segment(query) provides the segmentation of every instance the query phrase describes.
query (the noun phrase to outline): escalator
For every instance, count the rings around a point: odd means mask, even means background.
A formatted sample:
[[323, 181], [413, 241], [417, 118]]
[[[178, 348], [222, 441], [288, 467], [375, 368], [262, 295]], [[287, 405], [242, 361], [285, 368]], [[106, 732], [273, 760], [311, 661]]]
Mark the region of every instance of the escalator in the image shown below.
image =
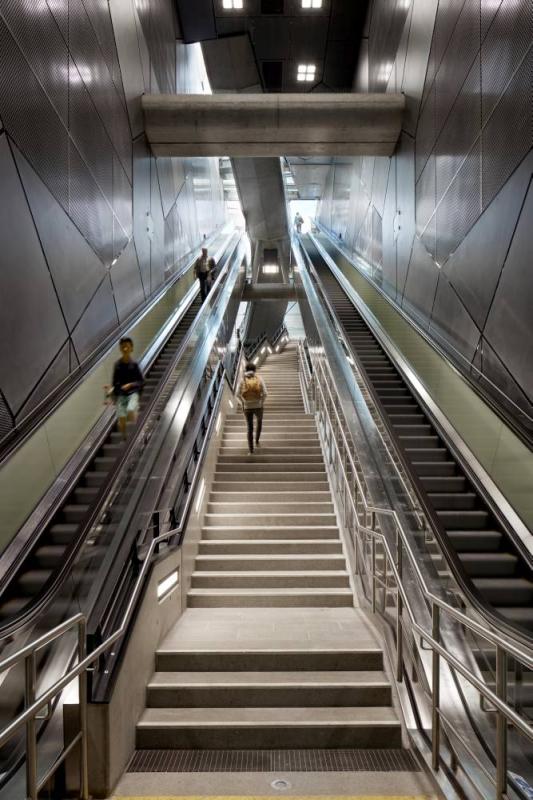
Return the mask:
[[478, 597], [514, 628], [531, 635], [533, 631], [533, 571], [530, 557], [518, 545], [478, 490], [426, 411], [353, 304], [317, 249], [309, 238], [304, 245], [318, 279], [387, 426], [400, 450], [424, 509], [445, 542], [457, 568], [473, 588]]
[[[60, 505], [53, 513], [26, 552], [25, 556], [5, 583], [0, 596], [0, 638], [13, 620], [18, 618], [48, 588], [69, 550], [79, 537], [93, 506], [97, 502], [119, 459], [123, 456], [128, 445], [114, 425], [100, 441], [83, 470]], [[157, 394], [157, 408], [151, 412], [156, 414], [165, 402], [168, 392], [159, 390], [168, 370], [193, 324], [201, 307], [200, 293], [198, 292], [170, 334], [146, 373], [140, 405], [139, 425], [143, 420], [143, 413]], [[101, 527], [102, 534], [97, 543], [101, 549], [112, 539], [116, 522]], [[90, 571], [85, 579], [89, 581]]]

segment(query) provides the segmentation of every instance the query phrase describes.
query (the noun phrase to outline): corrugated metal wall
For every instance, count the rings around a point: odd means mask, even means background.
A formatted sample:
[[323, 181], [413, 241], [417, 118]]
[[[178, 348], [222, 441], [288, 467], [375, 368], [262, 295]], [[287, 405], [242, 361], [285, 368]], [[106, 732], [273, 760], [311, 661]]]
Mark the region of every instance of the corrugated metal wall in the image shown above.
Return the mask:
[[[22, 417], [80, 363], [137, 307], [143, 304], [191, 251], [224, 220], [223, 196], [216, 160], [152, 159], [144, 139], [140, 102], [142, 92], [176, 92], [177, 74], [176, 38], [179, 34], [172, 0], [1, 0], [0, 5], [0, 385], [5, 420]], [[199, 90], [195, 80], [202, 65], [198, 50], [179, 45], [178, 79], [181, 91]]]
[[369, 32], [369, 90], [405, 92], [408, 106], [398, 152], [392, 159], [361, 158], [333, 166], [320, 210], [321, 222], [342, 239], [346, 247], [369, 261], [373, 278], [433, 336], [478, 368], [530, 415], [533, 411], [533, 271], [531, 263], [533, 248], [533, 0], [375, 0]]

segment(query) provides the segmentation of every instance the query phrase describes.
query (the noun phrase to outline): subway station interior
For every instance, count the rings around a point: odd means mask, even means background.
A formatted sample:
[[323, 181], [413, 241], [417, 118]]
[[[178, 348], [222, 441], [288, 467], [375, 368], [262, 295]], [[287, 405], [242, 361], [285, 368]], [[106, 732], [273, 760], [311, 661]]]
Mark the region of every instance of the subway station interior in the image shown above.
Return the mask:
[[533, 0], [0, 0], [0, 800], [184, 800], [276, 798], [379, 800], [533, 800]]

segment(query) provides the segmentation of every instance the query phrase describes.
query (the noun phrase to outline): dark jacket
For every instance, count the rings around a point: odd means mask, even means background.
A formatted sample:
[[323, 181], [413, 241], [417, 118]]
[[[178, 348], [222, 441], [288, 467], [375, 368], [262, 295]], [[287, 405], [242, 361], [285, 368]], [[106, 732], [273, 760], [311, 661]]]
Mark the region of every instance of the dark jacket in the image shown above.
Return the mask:
[[[142, 390], [144, 379], [138, 364], [132, 360], [125, 362], [121, 359], [115, 363], [113, 375], [113, 392], [116, 397], [123, 396], [127, 396]], [[133, 385], [129, 390], [124, 391], [121, 387], [127, 384]]]

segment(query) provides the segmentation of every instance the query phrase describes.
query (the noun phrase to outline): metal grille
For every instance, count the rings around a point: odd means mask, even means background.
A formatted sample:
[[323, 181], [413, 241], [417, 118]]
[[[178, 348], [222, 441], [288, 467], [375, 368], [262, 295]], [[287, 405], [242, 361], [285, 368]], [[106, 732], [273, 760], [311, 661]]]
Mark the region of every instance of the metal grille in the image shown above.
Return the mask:
[[395, 749], [310, 749], [308, 750], [142, 750], [136, 751], [128, 767], [129, 773], [150, 772], [291, 772], [347, 772], [358, 771], [377, 772], [420, 771], [410, 751]]

